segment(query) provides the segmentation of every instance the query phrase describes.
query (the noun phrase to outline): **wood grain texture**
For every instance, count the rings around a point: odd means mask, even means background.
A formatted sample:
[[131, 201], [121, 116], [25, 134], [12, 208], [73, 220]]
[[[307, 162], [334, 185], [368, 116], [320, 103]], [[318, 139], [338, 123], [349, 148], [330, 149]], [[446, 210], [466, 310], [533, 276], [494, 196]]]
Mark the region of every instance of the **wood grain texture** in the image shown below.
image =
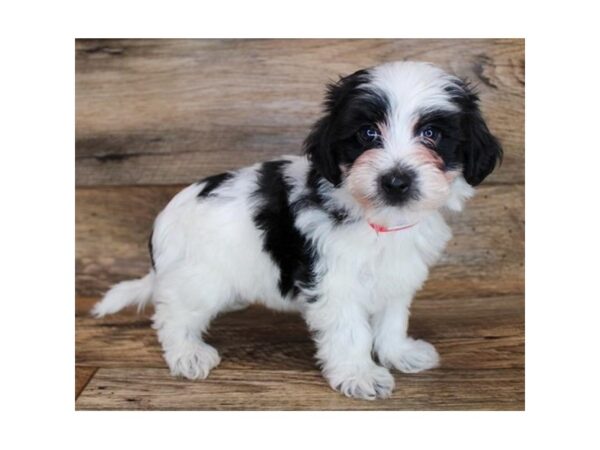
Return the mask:
[[[524, 40], [488, 40], [163, 40], [76, 40], [76, 339], [76, 409], [300, 410], [304, 409], [441, 410], [523, 410], [524, 397]], [[409, 333], [433, 342], [442, 356], [442, 368], [416, 375], [395, 374], [397, 387], [391, 400], [370, 402], [353, 400], [331, 391], [315, 366], [313, 343], [303, 321], [297, 315], [278, 313], [255, 307], [216, 318], [206, 339], [219, 350], [223, 361], [204, 382], [192, 382], [170, 377], [151, 323], [152, 308], [139, 315], [130, 309], [97, 321], [89, 316], [90, 307], [113, 283], [145, 274], [149, 267], [147, 240], [156, 215], [183, 186], [208, 175], [286, 154], [298, 154], [307, 131], [318, 116], [325, 83], [364, 67], [401, 59], [430, 61], [477, 84], [483, 109], [491, 130], [501, 138], [505, 151], [504, 164], [480, 188], [464, 213], [448, 216], [455, 236], [414, 303]]]
[[395, 374], [396, 388], [390, 399], [373, 401], [349, 399], [331, 390], [317, 370], [298, 371], [253, 369], [248, 371], [230, 370], [215, 370], [206, 380], [194, 382], [172, 378], [167, 369], [141, 368], [135, 369], [101, 368], [76, 403], [76, 410], [146, 410], [150, 409], [171, 410], [524, 410], [524, 369], [477, 370], [458, 372], [439, 369], [412, 375]]
[[473, 81], [481, 94], [482, 108], [492, 131], [501, 139], [505, 149], [504, 166], [490, 177], [488, 183], [522, 183], [524, 179], [524, 41], [507, 39], [461, 40], [387, 40], [377, 39], [355, 40], [175, 40], [76, 40], [76, 185], [171, 184], [188, 183], [204, 176], [286, 154], [298, 154], [311, 124], [318, 118], [325, 84], [355, 70], [394, 60], [422, 60], [435, 63], [448, 70]]
[[97, 367], [88, 367], [76, 365], [75, 370], [75, 400], [77, 398], [92, 378], [98, 369]]
[[278, 313], [255, 307], [221, 316], [212, 325], [207, 340], [219, 350], [223, 361], [205, 381], [194, 382], [172, 378], [168, 373], [154, 332], [150, 326], [150, 311], [138, 316], [132, 309], [103, 319], [92, 319], [87, 315], [96, 298], [77, 298], [76, 336], [76, 363], [101, 367], [77, 401], [76, 409], [191, 409], [264, 410], [335, 409], [426, 410], [430, 409], [493, 410], [520, 410], [524, 408], [524, 308], [522, 296], [504, 296], [491, 298], [438, 300], [432, 299], [417, 299], [413, 309], [410, 331], [412, 335], [430, 340], [438, 349], [442, 358], [442, 368], [416, 375], [395, 374], [397, 387], [391, 400], [368, 402], [348, 399], [331, 391], [317, 369], [314, 357], [314, 347], [304, 323], [298, 315]]
[[[502, 185], [490, 186], [482, 185], [463, 213], [450, 215], [449, 219], [455, 235], [439, 265], [433, 269], [423, 293], [427, 297], [445, 298], [455, 296], [484, 296], [523, 293], [524, 273], [524, 188], [519, 185]], [[149, 268], [147, 241], [155, 217], [181, 186], [128, 187], [78, 188], [76, 194], [76, 283], [78, 295], [100, 295], [116, 282], [145, 275]]]
[[[436, 345], [442, 358], [444, 370], [524, 368], [524, 306], [522, 296], [503, 296], [490, 298], [432, 299], [416, 299], [412, 310], [410, 326], [411, 335], [427, 339]], [[315, 367], [314, 346], [304, 322], [299, 315], [279, 313], [256, 307], [223, 315], [212, 323], [206, 341], [218, 349], [223, 359], [218, 370], [234, 370], [261, 369], [310, 370]], [[97, 298], [80, 298], [76, 323], [76, 362], [81, 365], [103, 367], [144, 367], [165, 368], [165, 363], [150, 320], [151, 311], [139, 315], [131, 310], [101, 319], [93, 319], [87, 313]]]

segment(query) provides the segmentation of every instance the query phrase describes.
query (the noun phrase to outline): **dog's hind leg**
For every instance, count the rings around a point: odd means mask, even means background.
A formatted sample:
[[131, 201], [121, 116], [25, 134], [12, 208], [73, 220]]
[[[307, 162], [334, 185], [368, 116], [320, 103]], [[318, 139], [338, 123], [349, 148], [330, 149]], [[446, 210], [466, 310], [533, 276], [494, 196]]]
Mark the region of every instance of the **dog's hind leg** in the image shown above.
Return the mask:
[[184, 277], [178, 276], [176, 280], [172, 279], [167, 281], [168, 286], [158, 286], [155, 298], [155, 313], [153, 317], [153, 326], [157, 331], [158, 338], [163, 348], [163, 354], [173, 376], [182, 376], [189, 379], [205, 379], [212, 369], [219, 364], [220, 360], [217, 350], [202, 340], [202, 335], [207, 329], [212, 319], [220, 312], [227, 308], [228, 302], [224, 300], [222, 288], [217, 292], [209, 286], [215, 283], [207, 282], [205, 287], [201, 281], [206, 281], [206, 277]]
[[202, 332], [207, 328], [212, 315], [197, 311], [184, 311], [174, 309], [171, 304], [158, 304], [153, 319], [153, 326], [157, 331], [158, 338], [163, 348], [163, 354], [173, 376], [182, 376], [189, 379], [202, 379], [207, 377], [210, 371], [219, 364], [220, 360], [217, 350], [202, 340]]

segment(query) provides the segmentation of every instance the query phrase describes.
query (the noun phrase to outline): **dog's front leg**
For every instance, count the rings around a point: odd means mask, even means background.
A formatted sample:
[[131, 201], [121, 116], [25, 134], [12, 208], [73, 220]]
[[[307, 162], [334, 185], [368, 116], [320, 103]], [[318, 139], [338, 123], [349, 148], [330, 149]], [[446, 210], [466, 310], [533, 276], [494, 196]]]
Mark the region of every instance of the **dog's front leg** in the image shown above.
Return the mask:
[[387, 302], [373, 317], [372, 323], [374, 334], [374, 349], [381, 364], [389, 368], [394, 367], [398, 370], [405, 373], [414, 373], [433, 368], [439, 364], [439, 356], [433, 345], [423, 340], [415, 340], [407, 335], [409, 315], [409, 308], [412, 296], [406, 295]]
[[347, 299], [321, 297], [309, 307], [305, 314], [309, 326], [314, 333], [317, 349], [317, 357], [321, 363], [323, 374], [333, 388], [350, 397], [365, 399], [385, 398], [390, 396], [394, 386], [394, 378], [387, 369], [376, 364], [373, 360], [371, 355], [373, 343], [373, 336], [367, 312], [356, 302]]

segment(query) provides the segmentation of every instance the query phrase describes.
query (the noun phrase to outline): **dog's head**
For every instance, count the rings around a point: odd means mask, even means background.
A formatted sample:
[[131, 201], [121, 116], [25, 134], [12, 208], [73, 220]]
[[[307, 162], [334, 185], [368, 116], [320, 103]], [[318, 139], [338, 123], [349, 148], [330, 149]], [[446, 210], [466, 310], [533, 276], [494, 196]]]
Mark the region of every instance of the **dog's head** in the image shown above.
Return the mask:
[[350, 193], [355, 202], [361, 206], [369, 220], [388, 226], [406, 224], [417, 221], [426, 213], [444, 206], [459, 210], [464, 200], [472, 194], [472, 187], [482, 182], [492, 171], [502, 156], [501, 147], [484, 122], [478, 106], [478, 97], [467, 83], [430, 64], [411, 62], [395, 62], [356, 72], [329, 86], [325, 104], [325, 114], [314, 126], [305, 143], [305, 151], [320, 174], [335, 186]]

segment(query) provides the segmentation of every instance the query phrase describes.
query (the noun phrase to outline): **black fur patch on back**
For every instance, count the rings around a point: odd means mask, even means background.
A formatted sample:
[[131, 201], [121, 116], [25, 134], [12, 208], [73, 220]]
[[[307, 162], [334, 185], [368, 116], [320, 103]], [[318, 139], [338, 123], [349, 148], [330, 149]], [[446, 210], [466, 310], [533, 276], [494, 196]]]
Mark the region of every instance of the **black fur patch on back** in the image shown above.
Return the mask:
[[265, 162], [258, 171], [257, 188], [253, 195], [262, 201], [253, 218], [254, 222], [258, 229], [263, 230], [263, 248], [271, 257], [280, 270], [280, 277], [278, 287], [283, 297], [290, 293], [295, 296], [300, 292], [300, 286], [310, 287], [314, 282], [314, 263], [315, 255], [314, 250], [307, 240], [296, 227], [294, 221], [294, 214], [289, 202], [289, 194], [291, 187], [285, 177], [283, 171], [290, 161], [284, 160]]
[[206, 197], [210, 195], [212, 191], [213, 191], [234, 176], [233, 173], [228, 172], [223, 173], [207, 177], [199, 181], [198, 184], [206, 183], [202, 190], [199, 192], [198, 197]]

